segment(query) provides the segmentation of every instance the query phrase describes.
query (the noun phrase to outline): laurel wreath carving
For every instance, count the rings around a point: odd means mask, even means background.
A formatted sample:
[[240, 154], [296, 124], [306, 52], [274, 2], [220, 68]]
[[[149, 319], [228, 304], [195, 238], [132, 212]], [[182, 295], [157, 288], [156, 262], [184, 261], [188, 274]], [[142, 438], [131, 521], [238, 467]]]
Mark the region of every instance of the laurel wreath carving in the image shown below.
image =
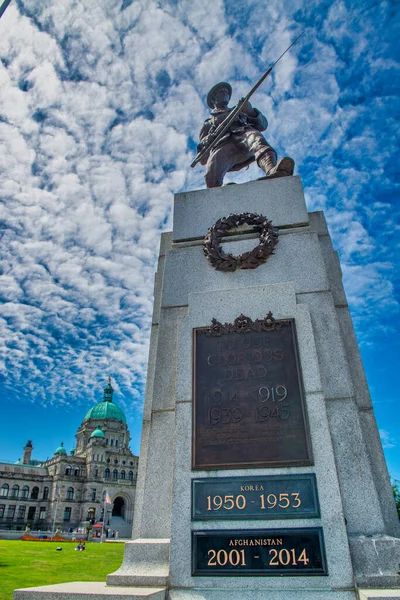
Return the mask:
[[[274, 253], [274, 248], [278, 242], [278, 229], [272, 225], [271, 221], [267, 220], [265, 216], [252, 213], [243, 213], [239, 214], [232, 214], [226, 217], [219, 219], [208, 231], [203, 243], [203, 250], [206, 257], [210, 264], [217, 270], [228, 272], [234, 272], [237, 268], [244, 269], [254, 269], [267, 261], [268, 257]], [[222, 237], [226, 236], [231, 229], [236, 228], [243, 225], [252, 225], [254, 230], [259, 232], [259, 244], [252, 250], [236, 256], [224, 252], [221, 245], [221, 241]]]
[[218, 337], [224, 334], [231, 333], [264, 332], [275, 331], [279, 331], [282, 327], [290, 325], [290, 319], [282, 319], [278, 320], [274, 319], [272, 312], [268, 312], [265, 318], [253, 320], [249, 317], [242, 314], [233, 321], [233, 323], [227, 323], [223, 324], [213, 317], [211, 326], [199, 329], [200, 333], [204, 334], [208, 337]]

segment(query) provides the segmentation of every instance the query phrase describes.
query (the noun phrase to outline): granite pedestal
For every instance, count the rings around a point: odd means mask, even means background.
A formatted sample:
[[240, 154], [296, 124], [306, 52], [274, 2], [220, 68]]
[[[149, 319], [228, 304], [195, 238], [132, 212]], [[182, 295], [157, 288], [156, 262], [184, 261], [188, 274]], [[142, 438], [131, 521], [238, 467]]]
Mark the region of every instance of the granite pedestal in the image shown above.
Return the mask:
[[[123, 567], [106, 578], [108, 586], [161, 586], [170, 600], [256, 600], [267, 597], [271, 600], [349, 600], [386, 597], [399, 598], [400, 528], [384, 457], [342, 282], [340, 264], [331, 242], [323, 214], [307, 212], [300, 177], [288, 177], [175, 195], [174, 231], [163, 235], [155, 284], [155, 297], [132, 543], [126, 543]], [[300, 467], [260, 468], [193, 471], [191, 467], [193, 391], [193, 329], [210, 325], [213, 318], [230, 324], [242, 313], [254, 320], [263, 318], [269, 310], [276, 319], [295, 319], [300, 363], [313, 453], [312, 465]], [[272, 528], [323, 528], [328, 574], [319, 576], [192, 576], [191, 530], [253, 530]], [[315, 474], [320, 506], [320, 518], [280, 519], [260, 522], [247, 518], [237, 521], [191, 521], [191, 483], [193, 478], [288, 475]], [[238, 270], [228, 273], [215, 270], [204, 257], [202, 245], [207, 231], [221, 216], [250, 212], [265, 215], [279, 230], [279, 241], [274, 254], [264, 264], [253, 270]], [[252, 249], [258, 242], [257, 234], [236, 231], [223, 239], [225, 251], [236, 255]], [[29, 598], [18, 592], [14, 599]]]

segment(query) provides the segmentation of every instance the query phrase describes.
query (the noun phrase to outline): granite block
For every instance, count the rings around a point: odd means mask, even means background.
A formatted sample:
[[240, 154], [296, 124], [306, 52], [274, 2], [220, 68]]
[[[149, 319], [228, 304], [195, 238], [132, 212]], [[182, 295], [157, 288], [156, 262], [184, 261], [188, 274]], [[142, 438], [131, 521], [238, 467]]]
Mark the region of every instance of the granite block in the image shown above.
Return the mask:
[[169, 573], [169, 539], [138, 539], [131, 542], [126, 543], [124, 553], [123, 563], [117, 571], [107, 576], [107, 584], [115, 586], [166, 586]]
[[138, 473], [136, 485], [135, 500], [135, 505], [132, 532], [132, 539], [140, 538], [143, 513], [145, 486], [145, 482], [148, 463], [148, 455], [149, 441], [151, 425], [151, 421], [143, 421], [142, 428], [140, 450], [138, 466]]
[[331, 292], [323, 293], [297, 294], [298, 303], [307, 305], [311, 315], [323, 387], [324, 394], [327, 399], [336, 398], [347, 398], [354, 395], [354, 390], [340, 328], [337, 320], [336, 311]]
[[329, 232], [323, 211], [317, 211], [308, 213], [310, 227], [320, 236], [328, 236]]
[[347, 306], [347, 300], [342, 282], [342, 273], [337, 252], [333, 248], [331, 240], [328, 236], [319, 236], [321, 251], [323, 256], [330, 287], [335, 305], [338, 306]]
[[358, 346], [350, 313], [348, 306], [340, 308], [336, 307], [336, 313], [339, 323], [347, 360], [353, 383], [354, 392], [357, 405], [361, 408], [372, 408], [372, 404], [363, 366], [361, 357]]
[[245, 212], [252, 212], [266, 216], [276, 226], [281, 226], [308, 223], [308, 216], [300, 177], [291, 177], [271, 180], [257, 181], [231, 186], [180, 193], [175, 195], [174, 210], [174, 241], [192, 239], [206, 236], [207, 230], [220, 218], [232, 214], [239, 214]]
[[146, 386], [143, 416], [143, 421], [149, 421], [151, 418], [151, 414], [154, 392], [154, 383], [158, 342], [159, 324], [152, 324], [151, 330], [149, 354], [147, 368]]
[[144, 487], [140, 498], [141, 506], [141, 513], [140, 524], [134, 518], [134, 535], [141, 538], [170, 538], [173, 463], [175, 418], [174, 411], [161, 411], [152, 414], [151, 424], [146, 424], [149, 430], [145, 432], [147, 445], [147, 460], [140, 474], [144, 481]]
[[152, 410], [174, 409], [175, 405], [176, 373], [177, 369], [178, 333], [178, 327], [180, 320], [187, 315], [187, 308], [178, 308], [162, 309], [160, 319], [160, 328], [158, 336], [156, 361], [157, 367], [154, 376]]
[[326, 403], [331, 434], [332, 438], [344, 509], [349, 534], [354, 535], [361, 534], [368, 535], [384, 533], [384, 524], [379, 501], [377, 496], [360, 424], [358, 410], [352, 399], [330, 401]]
[[[285, 274], [285, 281], [292, 282], [297, 293], [302, 292], [312, 292], [316, 290], [328, 290], [329, 286], [317, 234], [303, 234], [292, 232], [281, 236], [274, 255], [270, 256], [266, 263], [253, 270], [247, 270], [239, 269], [234, 272], [229, 273], [218, 271], [209, 264], [203, 253], [202, 246], [185, 246], [173, 249], [167, 253], [165, 268], [165, 279], [163, 289], [162, 306], [184, 306], [188, 304], [188, 294], [206, 291], [212, 293], [216, 290], [237, 289], [263, 284], [271, 284], [282, 283], [282, 274]], [[239, 253], [246, 248], [249, 240], [226, 242], [224, 251]]]
[[393, 581], [393, 587], [400, 587], [400, 539], [382, 535], [374, 535], [372, 536], [350, 536], [349, 541], [355, 576], [360, 585], [368, 581], [376, 581], [376, 587], [387, 587], [386, 583], [388, 579]]
[[14, 590], [13, 600], [86, 600], [91, 599], [96, 600], [100, 598], [103, 600], [137, 600], [145, 598], [149, 600], [165, 600], [166, 594], [165, 588], [144, 587], [138, 588], [131, 587], [123, 588], [117, 588], [113, 586], [108, 586], [103, 582], [70, 582], [72, 583], [57, 584], [49, 586], [43, 586]]
[[390, 479], [374, 414], [372, 409], [360, 411], [359, 416], [365, 447], [368, 454], [376, 490], [380, 504], [382, 517], [384, 521], [386, 535], [398, 538], [400, 538], [400, 523], [395, 503]]

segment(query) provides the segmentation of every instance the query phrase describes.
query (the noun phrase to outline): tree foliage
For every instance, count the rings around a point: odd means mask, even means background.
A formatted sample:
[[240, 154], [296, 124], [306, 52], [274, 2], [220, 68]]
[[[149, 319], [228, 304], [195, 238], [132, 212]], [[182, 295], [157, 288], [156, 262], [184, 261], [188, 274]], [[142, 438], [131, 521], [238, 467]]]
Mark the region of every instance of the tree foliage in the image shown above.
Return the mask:
[[395, 501], [399, 517], [400, 519], [400, 484], [399, 480], [397, 480], [393, 479], [391, 483]]

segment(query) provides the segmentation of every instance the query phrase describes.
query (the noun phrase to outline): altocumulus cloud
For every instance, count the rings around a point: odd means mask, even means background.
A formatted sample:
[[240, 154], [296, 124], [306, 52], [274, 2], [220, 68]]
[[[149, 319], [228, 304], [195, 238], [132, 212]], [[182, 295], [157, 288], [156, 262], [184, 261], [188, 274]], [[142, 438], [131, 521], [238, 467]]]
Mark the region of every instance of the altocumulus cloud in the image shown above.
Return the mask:
[[[399, 127], [393, 98], [399, 66], [394, 55], [394, 2], [366, 3], [336, 0], [325, 6], [301, 0], [237, 3], [219, 0], [144, 1], [73, 0], [15, 0], [0, 22], [0, 138], [1, 250], [0, 367], [6, 386], [22, 399], [28, 396], [43, 402], [71, 403], [69, 388], [79, 381], [79, 393], [74, 402], [93, 396], [93, 387], [107, 372], [113, 373], [126, 403], [141, 402], [146, 366], [152, 306], [153, 276], [161, 231], [170, 230], [173, 192], [203, 187], [202, 171], [188, 168], [201, 123], [207, 113], [203, 96], [216, 81], [226, 79], [233, 82], [236, 101], [304, 27], [307, 35], [283, 60], [253, 101], [270, 119], [268, 138], [281, 154], [295, 156], [311, 211], [325, 209], [333, 238], [342, 258], [345, 281], [360, 335], [368, 340], [362, 324], [384, 307], [388, 322], [398, 307], [394, 292], [394, 208], [391, 201], [399, 186], [393, 161]], [[227, 180], [239, 182], [259, 176], [254, 166], [248, 172], [229, 176]]]

